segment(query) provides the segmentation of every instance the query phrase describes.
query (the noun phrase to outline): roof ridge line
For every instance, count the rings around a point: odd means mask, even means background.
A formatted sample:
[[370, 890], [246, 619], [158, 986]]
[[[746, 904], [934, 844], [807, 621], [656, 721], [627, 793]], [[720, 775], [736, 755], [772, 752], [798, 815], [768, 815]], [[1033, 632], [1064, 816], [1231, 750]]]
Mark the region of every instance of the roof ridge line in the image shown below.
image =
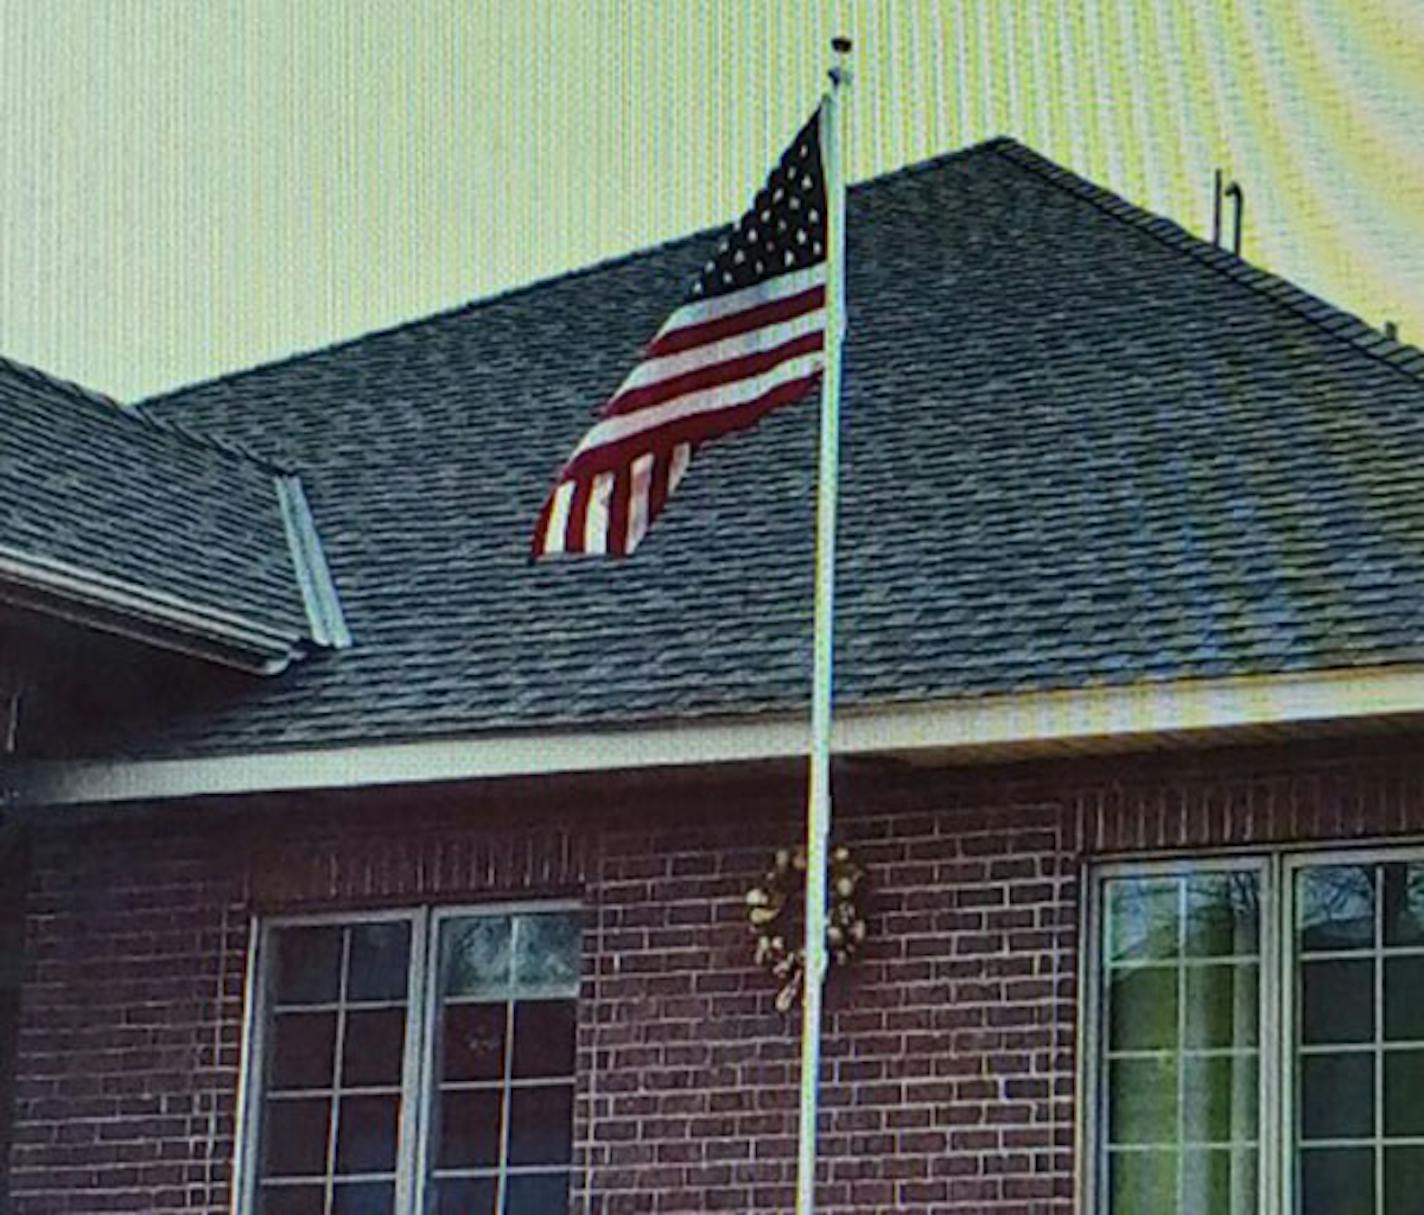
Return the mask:
[[273, 461], [229, 438], [219, 438], [193, 429], [185, 423], [168, 416], [159, 417], [148, 412], [140, 402], [120, 407], [119, 413], [134, 419], [154, 432], [171, 436], [189, 445], [230, 458], [235, 458], [257, 470], [276, 477], [295, 475], [296, 469]]
[[658, 252], [682, 242], [713, 234], [727, 225], [717, 225], [648, 245], [568, 270], [502, 289], [490, 295], [477, 297], [422, 316], [400, 321], [307, 349], [210, 377], [182, 384], [134, 402], [124, 408], [135, 409], [167, 405], [172, 397], [186, 396], [195, 390], [229, 382], [347, 348], [365, 341], [398, 333], [474, 311], [547, 286], [609, 269], [641, 256]]
[[126, 404], [105, 394], [0, 354], [0, 369], [36, 386], [73, 398], [76, 404], [102, 410], [108, 416], [128, 419], [154, 432], [172, 435], [189, 444], [230, 457], [236, 457], [270, 475], [284, 475], [291, 471], [231, 441], [197, 433], [167, 417], [160, 419], [150, 415], [136, 404]]
[[78, 383], [63, 378], [0, 353], [0, 369], [8, 371], [22, 379], [31, 381], [43, 387], [74, 395], [91, 403], [124, 412], [126, 407], [115, 399]]
[[[225, 383], [343, 349], [362, 342], [435, 323], [559, 283], [599, 273], [683, 243], [716, 236], [730, 225], [730, 219], [566, 270], [498, 290], [428, 314], [376, 328], [322, 345], [206, 378], [185, 383], [119, 407], [126, 411], [169, 403], [171, 398], [185, 396], [197, 389]], [[1009, 136], [1000, 135], [883, 173], [848, 186], [848, 191], [938, 168], [942, 165], [975, 154], [997, 151], [1002, 144], [1017, 146]]]
[[1387, 365], [1417, 383], [1424, 383], [1424, 349], [1389, 337], [1358, 316], [1326, 301], [1281, 276], [1260, 268], [1188, 231], [1177, 222], [1154, 213], [1052, 161], [1010, 137], [990, 141], [994, 152], [1010, 163], [1149, 236], [1164, 245], [1254, 292], [1270, 299], [1327, 334], [1340, 338], [1359, 352]]

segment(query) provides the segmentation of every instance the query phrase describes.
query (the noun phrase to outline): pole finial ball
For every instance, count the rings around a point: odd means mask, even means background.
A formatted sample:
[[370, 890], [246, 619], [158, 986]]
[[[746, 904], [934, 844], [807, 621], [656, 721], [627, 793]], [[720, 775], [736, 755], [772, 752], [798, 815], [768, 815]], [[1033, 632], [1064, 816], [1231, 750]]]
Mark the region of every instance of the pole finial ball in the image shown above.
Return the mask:
[[832, 42], [832, 46], [833, 50], [840, 54], [849, 54], [852, 48], [852, 42], [850, 38], [842, 35], [833, 37]]

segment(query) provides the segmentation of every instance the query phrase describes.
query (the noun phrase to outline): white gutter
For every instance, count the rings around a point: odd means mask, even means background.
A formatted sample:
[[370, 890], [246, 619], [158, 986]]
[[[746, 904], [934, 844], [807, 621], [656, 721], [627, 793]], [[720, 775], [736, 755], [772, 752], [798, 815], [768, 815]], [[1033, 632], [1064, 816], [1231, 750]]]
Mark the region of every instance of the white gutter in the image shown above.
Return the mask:
[[[281, 672], [301, 651], [304, 638], [295, 630], [270, 627], [222, 609], [198, 605], [167, 592], [139, 586], [53, 558], [25, 553], [0, 543], [0, 599], [12, 603], [119, 634], [266, 674]], [[236, 661], [236, 653], [249, 657], [248, 662]]]
[[[245, 753], [204, 758], [118, 761], [51, 762], [17, 766], [12, 775], [22, 803], [33, 805], [95, 803], [324, 788], [334, 788], [804, 759], [810, 741], [805, 715], [656, 723], [624, 728], [596, 727], [480, 734], [437, 740]], [[915, 705], [842, 709], [834, 725], [833, 751], [840, 756], [890, 755], [933, 762], [1118, 749], [1170, 735], [1227, 736], [1424, 713], [1424, 667], [1393, 667], [1004, 695]]]

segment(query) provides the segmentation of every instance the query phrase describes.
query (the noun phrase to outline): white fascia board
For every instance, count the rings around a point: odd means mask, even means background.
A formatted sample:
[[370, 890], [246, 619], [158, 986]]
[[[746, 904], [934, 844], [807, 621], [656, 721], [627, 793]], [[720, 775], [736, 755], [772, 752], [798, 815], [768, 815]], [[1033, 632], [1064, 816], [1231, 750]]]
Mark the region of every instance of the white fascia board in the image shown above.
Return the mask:
[[[56, 613], [77, 623], [96, 623], [87, 612], [111, 613], [120, 620], [135, 621], [135, 627], [99, 626], [140, 640], [153, 639], [136, 627], [141, 624], [179, 636], [211, 641], [217, 646], [260, 656], [254, 664], [234, 664], [268, 673], [280, 672], [299, 651], [304, 638], [296, 631], [268, 626], [216, 607], [196, 604], [164, 591], [142, 587], [53, 558], [23, 553], [0, 543], [0, 598], [20, 600], [4, 593], [5, 584], [71, 605]], [[208, 658], [216, 657], [210, 650], [172, 644], [168, 646]]]
[[[609, 727], [489, 733], [440, 740], [262, 752], [205, 758], [33, 764], [17, 768], [19, 800], [31, 806], [170, 799], [182, 797], [631, 770], [795, 759], [807, 755], [810, 723], [806, 717], [785, 715]], [[843, 709], [834, 721], [833, 751], [842, 756], [892, 755], [936, 762], [983, 756], [1053, 754], [1068, 746], [1110, 748], [1153, 737], [1196, 732], [1225, 738], [1234, 732], [1424, 713], [1424, 667], [1396, 667], [989, 696], [941, 702]]]

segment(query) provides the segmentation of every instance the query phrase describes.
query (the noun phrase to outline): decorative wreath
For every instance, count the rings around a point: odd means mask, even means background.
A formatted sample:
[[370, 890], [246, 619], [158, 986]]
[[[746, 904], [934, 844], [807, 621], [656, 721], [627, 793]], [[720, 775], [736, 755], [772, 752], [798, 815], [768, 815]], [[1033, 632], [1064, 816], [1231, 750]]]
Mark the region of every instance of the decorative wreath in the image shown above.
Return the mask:
[[[804, 849], [781, 849], [775, 855], [773, 867], [745, 894], [750, 931], [755, 938], [754, 959], [782, 983], [775, 1002], [778, 1012], [787, 1012], [795, 1002], [804, 981], [804, 910], [807, 861]], [[850, 960], [866, 937], [867, 925], [858, 907], [856, 898], [865, 874], [845, 846], [833, 849], [828, 866], [828, 899], [826, 940], [829, 958], [841, 965]]]

